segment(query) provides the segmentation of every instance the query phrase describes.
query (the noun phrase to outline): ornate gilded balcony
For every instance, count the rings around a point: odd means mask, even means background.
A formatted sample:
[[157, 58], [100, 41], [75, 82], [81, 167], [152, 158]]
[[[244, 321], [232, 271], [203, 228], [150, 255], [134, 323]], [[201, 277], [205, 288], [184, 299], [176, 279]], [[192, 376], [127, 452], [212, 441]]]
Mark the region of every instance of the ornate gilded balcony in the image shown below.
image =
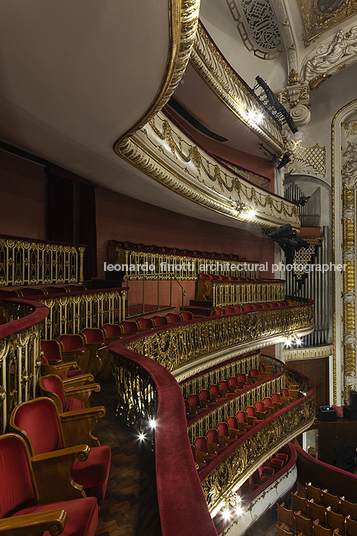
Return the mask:
[[236, 172], [222, 165], [210, 154], [185, 134], [161, 111], [149, 122], [129, 137], [117, 144], [116, 149], [118, 154], [158, 182], [186, 198], [202, 206], [234, 219], [268, 228], [289, 224], [295, 229], [301, 227], [296, 204], [264, 190], [255, 185], [250, 183]]

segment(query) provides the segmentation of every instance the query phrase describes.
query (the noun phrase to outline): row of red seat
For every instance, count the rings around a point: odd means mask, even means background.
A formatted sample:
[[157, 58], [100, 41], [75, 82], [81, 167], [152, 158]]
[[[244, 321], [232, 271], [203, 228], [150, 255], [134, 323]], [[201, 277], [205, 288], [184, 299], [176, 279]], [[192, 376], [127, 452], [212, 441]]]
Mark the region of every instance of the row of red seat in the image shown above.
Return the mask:
[[85, 285], [81, 284], [70, 284], [62, 286], [51, 286], [53, 285], [39, 287], [35, 287], [29, 286], [14, 290], [15, 289], [0, 289], [0, 302], [2, 302], [4, 298], [21, 297], [27, 297], [43, 295], [68, 293], [82, 291], [86, 290]]
[[292, 304], [293, 302], [289, 300], [274, 302], [267, 302], [263, 303], [247, 304], [233, 305], [222, 307], [215, 307], [212, 314], [217, 316], [221, 316], [227, 314], [235, 314], [240, 312], [249, 311], [268, 310], [281, 308]]

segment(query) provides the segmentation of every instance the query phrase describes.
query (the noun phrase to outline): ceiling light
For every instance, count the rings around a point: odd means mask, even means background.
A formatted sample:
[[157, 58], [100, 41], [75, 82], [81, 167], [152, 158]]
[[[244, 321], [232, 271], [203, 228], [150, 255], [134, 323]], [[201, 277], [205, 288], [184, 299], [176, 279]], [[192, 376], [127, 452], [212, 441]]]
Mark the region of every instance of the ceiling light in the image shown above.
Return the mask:
[[243, 512], [243, 508], [240, 506], [236, 506], [235, 508], [235, 512], [238, 518], [239, 517], [241, 516]]
[[256, 117], [256, 122], [257, 124], [261, 123], [264, 117], [264, 114], [261, 112], [259, 112]]
[[140, 441], [144, 440], [145, 439], [145, 435], [143, 433], [139, 433], [139, 437], [138, 435]]
[[150, 428], [155, 429], [157, 424], [155, 420], [153, 419], [154, 420], [149, 420], [149, 424]]
[[222, 513], [224, 520], [229, 520], [231, 516], [230, 511], [227, 509], [225, 509]]

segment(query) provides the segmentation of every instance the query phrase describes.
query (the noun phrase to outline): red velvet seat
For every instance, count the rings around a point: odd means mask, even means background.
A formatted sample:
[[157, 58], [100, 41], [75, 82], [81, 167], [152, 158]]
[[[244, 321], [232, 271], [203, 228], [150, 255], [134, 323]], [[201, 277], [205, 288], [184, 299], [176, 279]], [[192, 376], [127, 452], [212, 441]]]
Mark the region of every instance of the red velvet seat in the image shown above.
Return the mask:
[[205, 405], [205, 403], [201, 401], [201, 400], [198, 394], [194, 393], [196, 394], [193, 394], [189, 395], [189, 402], [191, 405], [193, 414], [194, 413], [199, 413], [203, 411], [204, 411]]
[[211, 394], [211, 398], [212, 400], [221, 401], [225, 399], [224, 397], [225, 391], [223, 391], [223, 393], [218, 384], [213, 384], [209, 386], [209, 387]]
[[208, 430], [206, 435], [208, 440], [211, 445], [214, 445], [215, 449], [215, 451], [219, 454], [225, 450], [228, 445], [224, 437], [220, 436], [217, 429], [212, 429]]
[[257, 416], [257, 411], [255, 407], [256, 406], [248, 406], [247, 405], [246, 410], [249, 422], [250, 421], [249, 417], [250, 417], [255, 420], [250, 424], [258, 424], [264, 421], [262, 420], [264, 419], [259, 419]]
[[180, 311], [180, 315], [182, 319], [182, 321], [188, 321], [193, 319], [193, 315], [191, 311]]
[[123, 331], [120, 325], [118, 324], [113, 324], [107, 323], [103, 325], [103, 329], [105, 333], [105, 338], [107, 342], [112, 342], [115, 340], [119, 339], [123, 335]]
[[196, 466], [197, 470], [199, 471], [207, 467], [207, 462], [206, 464], [205, 457], [206, 455], [201, 452], [198, 452], [197, 448], [195, 445], [191, 445], [191, 449], [192, 453]]
[[199, 453], [204, 453], [206, 462], [209, 463], [216, 458], [218, 454], [217, 453], [213, 445], [209, 445], [207, 438], [203, 436], [200, 436], [195, 439], [195, 444]]
[[214, 310], [214, 314], [217, 316], [221, 316], [223, 313], [224, 315], [224, 313], [220, 307], [215, 307]]
[[[24, 440], [16, 434], [7, 434], [0, 437], [0, 530], [4, 521], [8, 529], [7, 534], [18, 534], [16, 527], [11, 529], [12, 524], [17, 524], [21, 527], [25, 527], [20, 534], [25, 534], [28, 529], [28, 534], [39, 533], [49, 534], [48, 530], [60, 517], [62, 523], [58, 523], [58, 535], [62, 532], [62, 536], [95, 536], [98, 520], [98, 511], [97, 500], [93, 497], [82, 498], [73, 500], [61, 500], [47, 504], [36, 505], [39, 501], [45, 502], [43, 497], [38, 494], [37, 485], [29, 459], [29, 452]], [[8, 514], [18, 508], [20, 509], [11, 517], [2, 519]], [[57, 486], [59, 496], [61, 492], [59, 484], [53, 481], [53, 486]], [[20, 516], [27, 516], [23, 523]], [[31, 523], [35, 523], [32, 532], [30, 527]], [[38, 517], [34, 516], [42, 513], [45, 515]], [[65, 522], [64, 531], [60, 530]], [[47, 518], [47, 526], [43, 523]], [[67, 521], [65, 515], [63, 511], [67, 513]], [[32, 504], [31, 506], [26, 507], [26, 504]]]
[[237, 377], [241, 387], [243, 388], [248, 382], [246, 375], [247, 374], [241, 373], [239, 373]]
[[289, 390], [286, 388], [281, 388], [282, 398], [286, 405], [291, 403], [292, 401], [293, 403], [293, 398], [290, 394]]
[[170, 313], [169, 312], [166, 316], [169, 325], [170, 324], [183, 322], [182, 321], [180, 314]]
[[288, 454], [279, 452], [275, 454], [275, 458], [282, 460], [285, 465], [288, 462], [289, 458]]
[[74, 388], [65, 389], [63, 382], [59, 376], [55, 375], [48, 375], [39, 379], [39, 384], [44, 396], [53, 399], [56, 404], [59, 413], [73, 411], [77, 411], [89, 406], [89, 396], [93, 390], [99, 392], [100, 388], [99, 384], [94, 383], [90, 383]]
[[225, 307], [224, 308], [224, 314], [235, 314], [236, 312], [235, 307], [233, 306], [227, 306]]
[[44, 355], [41, 355], [41, 375], [44, 376], [51, 374], [58, 375], [63, 381], [65, 385], [69, 387], [77, 387], [85, 384], [89, 382], [93, 382], [94, 378], [92, 374], [84, 374], [82, 370], [78, 368], [77, 363], [73, 362], [60, 363], [55, 365], [50, 365], [48, 361]]
[[81, 334], [65, 334], [58, 337], [58, 341], [59, 341], [62, 347], [62, 357], [63, 361], [73, 360], [77, 362], [80, 368], [85, 372], [90, 372], [88, 368], [90, 356], [90, 350], [85, 348], [85, 344], [84, 339]]
[[272, 457], [270, 460], [271, 466], [277, 470], [281, 469], [284, 465], [284, 462], [282, 460], [275, 457]]
[[265, 406], [270, 413], [271, 414], [275, 413], [276, 409], [277, 411], [277, 406], [275, 406], [273, 401], [272, 398], [268, 397], [264, 397], [263, 400]]
[[227, 422], [222, 422], [217, 425], [217, 428], [220, 436], [223, 436], [225, 440], [228, 444], [235, 442], [237, 438], [241, 437], [244, 433], [244, 431], [237, 431], [233, 429], [230, 428]]
[[153, 323], [154, 321], [154, 327], [157, 327], [169, 325], [168, 324], [167, 318], [163, 316], [156, 315], [152, 317]]
[[261, 375], [259, 370], [255, 368], [254, 368], [250, 370], [250, 378], [252, 378], [257, 382], [261, 381], [263, 379]]
[[[41, 340], [41, 349], [44, 354], [44, 356], [51, 365], [58, 365], [63, 363], [62, 350], [62, 346], [60, 342], [55, 339], [50, 340]], [[71, 366], [66, 373], [65, 373], [67, 377], [71, 378], [71, 377], [84, 374], [83, 370], [73, 364], [76, 362], [71, 361]], [[65, 364], [69, 362], [66, 360]]]
[[85, 328], [81, 330], [81, 332], [84, 337], [84, 341], [86, 345], [89, 344], [105, 344], [105, 333], [102, 329], [98, 328]]
[[256, 409], [258, 418], [263, 419], [267, 418], [270, 414], [265, 405], [264, 402], [260, 401], [256, 401], [255, 404]]
[[227, 419], [228, 427], [229, 425], [230, 437], [234, 436], [239, 437], [245, 433], [246, 427], [246, 423], [240, 422], [237, 416], [229, 416]]
[[209, 389], [201, 389], [199, 393], [199, 395], [201, 399], [202, 402], [204, 402], [206, 407], [212, 407], [216, 405], [215, 401], [212, 401], [211, 398], [211, 394]]
[[237, 411], [236, 415], [238, 419], [238, 421], [245, 424], [245, 428], [247, 432], [248, 431], [252, 429], [254, 425], [248, 423], [248, 420], [246, 412], [243, 410], [239, 410], [241, 411]]
[[285, 403], [281, 397], [279, 393], [272, 393], [271, 398], [272, 396], [273, 401], [275, 406], [279, 409], [283, 408], [285, 405]]
[[234, 391], [233, 393], [230, 387], [230, 384], [228, 380], [220, 380], [219, 384], [222, 395], [223, 396], [227, 397], [232, 396], [234, 395]]
[[244, 384], [243, 382], [239, 382], [238, 378], [234, 376], [233, 376], [229, 378], [229, 383], [231, 388], [235, 388], [234, 389], [235, 392], [239, 391], [243, 389]]
[[[64, 441], [61, 425], [55, 403], [51, 400], [47, 398], [38, 398], [28, 402], [22, 403], [13, 410], [10, 420], [10, 424], [13, 429], [25, 438], [29, 446], [31, 456], [36, 456], [47, 452], [60, 451], [67, 446]], [[111, 457], [111, 451], [109, 446], [91, 447], [88, 458], [84, 461], [74, 460], [71, 472], [74, 482], [82, 485], [87, 495], [96, 497], [100, 501], [104, 499], [109, 473]]]
[[24, 297], [36, 296], [40, 296], [46, 293], [46, 291], [42, 288], [36, 288], [28, 287], [24, 287], [18, 292], [22, 294], [20, 295]]
[[138, 331], [138, 327], [136, 323], [136, 322], [124, 320], [120, 322], [120, 324], [122, 328], [123, 336], [130, 334], [137, 333]]
[[151, 318], [145, 318], [141, 317], [137, 319], [136, 323], [139, 331], [144, 330], [152, 329], [154, 327], [153, 322]]

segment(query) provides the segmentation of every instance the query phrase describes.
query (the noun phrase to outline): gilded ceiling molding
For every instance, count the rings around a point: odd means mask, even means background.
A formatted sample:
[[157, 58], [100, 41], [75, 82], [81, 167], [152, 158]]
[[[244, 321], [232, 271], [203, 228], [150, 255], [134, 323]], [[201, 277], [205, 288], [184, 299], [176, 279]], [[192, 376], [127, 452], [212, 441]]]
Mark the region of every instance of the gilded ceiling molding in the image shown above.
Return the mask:
[[238, 3], [234, 0], [226, 0], [229, 9], [234, 20], [243, 43], [247, 50], [254, 53], [254, 55], [260, 59], [267, 60], [272, 60], [280, 57], [282, 50], [282, 42], [277, 23], [270, 4], [270, 0], [242, 0]]
[[319, 7], [319, 0], [297, 0], [302, 21], [303, 29], [304, 44], [307, 47], [325, 32], [338, 24], [357, 14], [357, 0], [346, 0], [340, 3], [339, 7], [330, 13], [322, 11]]
[[294, 229], [299, 229], [300, 223], [297, 208], [295, 204], [268, 192], [250, 183], [234, 172], [224, 167], [193, 142], [166, 118], [163, 112], [159, 112], [154, 119], [120, 145], [121, 156], [161, 184], [188, 199], [200, 205], [235, 219], [268, 228], [290, 223]]
[[[271, 0], [271, 4], [277, 20], [282, 40], [285, 48], [287, 61], [288, 73], [298, 73], [298, 65], [297, 48], [293, 32], [290, 23], [288, 11], [285, 4], [285, 0]], [[293, 84], [299, 81], [293, 79], [289, 80], [289, 84]]]
[[300, 348], [285, 350], [284, 348], [283, 355], [283, 359], [285, 363], [290, 361], [310, 359], [318, 359], [328, 357], [333, 354], [333, 345], [327, 345], [325, 346], [314, 347], [306, 348]]
[[357, 47], [357, 26], [355, 25], [346, 30], [340, 30], [333, 36], [326, 40], [312, 51], [313, 52], [305, 57], [301, 69], [301, 81], [308, 82], [311, 90], [317, 89], [321, 83], [334, 74], [338, 72], [342, 69], [356, 61]]
[[357, 181], [356, 148], [357, 122], [356, 99], [339, 110], [332, 121], [332, 182], [333, 264], [339, 263], [347, 265], [344, 272], [334, 272], [334, 287], [333, 291], [334, 311], [333, 319], [334, 347], [334, 376], [333, 380], [334, 394], [334, 402], [338, 405], [342, 405], [344, 399], [349, 399], [349, 393], [351, 389], [355, 390], [357, 386], [356, 375], [356, 272], [355, 268], [356, 254], [356, 220], [355, 222]]
[[[196, 39], [190, 60], [193, 66], [211, 89], [230, 110], [250, 129], [275, 152], [279, 155], [284, 154], [284, 143], [281, 131], [281, 126], [272, 116], [254, 94], [240, 78], [227, 62], [219, 50], [215, 45], [201, 24], [199, 24]], [[259, 114], [263, 114], [259, 125], [249, 116]]]
[[143, 117], [127, 132], [114, 144], [114, 151], [120, 156], [120, 146], [122, 142], [154, 117], [156, 113], [162, 109], [168, 101], [178, 86], [185, 72], [190, 57], [196, 34], [199, 14], [200, 0], [168, 0], [169, 8], [169, 29], [170, 35], [169, 54], [167, 62], [166, 69], [161, 86], [155, 99]]
[[317, 143], [312, 147], [303, 147], [300, 140], [296, 142], [290, 138], [287, 143], [287, 149], [291, 155], [291, 160], [285, 167], [285, 175], [310, 175], [325, 181], [326, 173], [326, 151], [325, 147], [320, 147]]

